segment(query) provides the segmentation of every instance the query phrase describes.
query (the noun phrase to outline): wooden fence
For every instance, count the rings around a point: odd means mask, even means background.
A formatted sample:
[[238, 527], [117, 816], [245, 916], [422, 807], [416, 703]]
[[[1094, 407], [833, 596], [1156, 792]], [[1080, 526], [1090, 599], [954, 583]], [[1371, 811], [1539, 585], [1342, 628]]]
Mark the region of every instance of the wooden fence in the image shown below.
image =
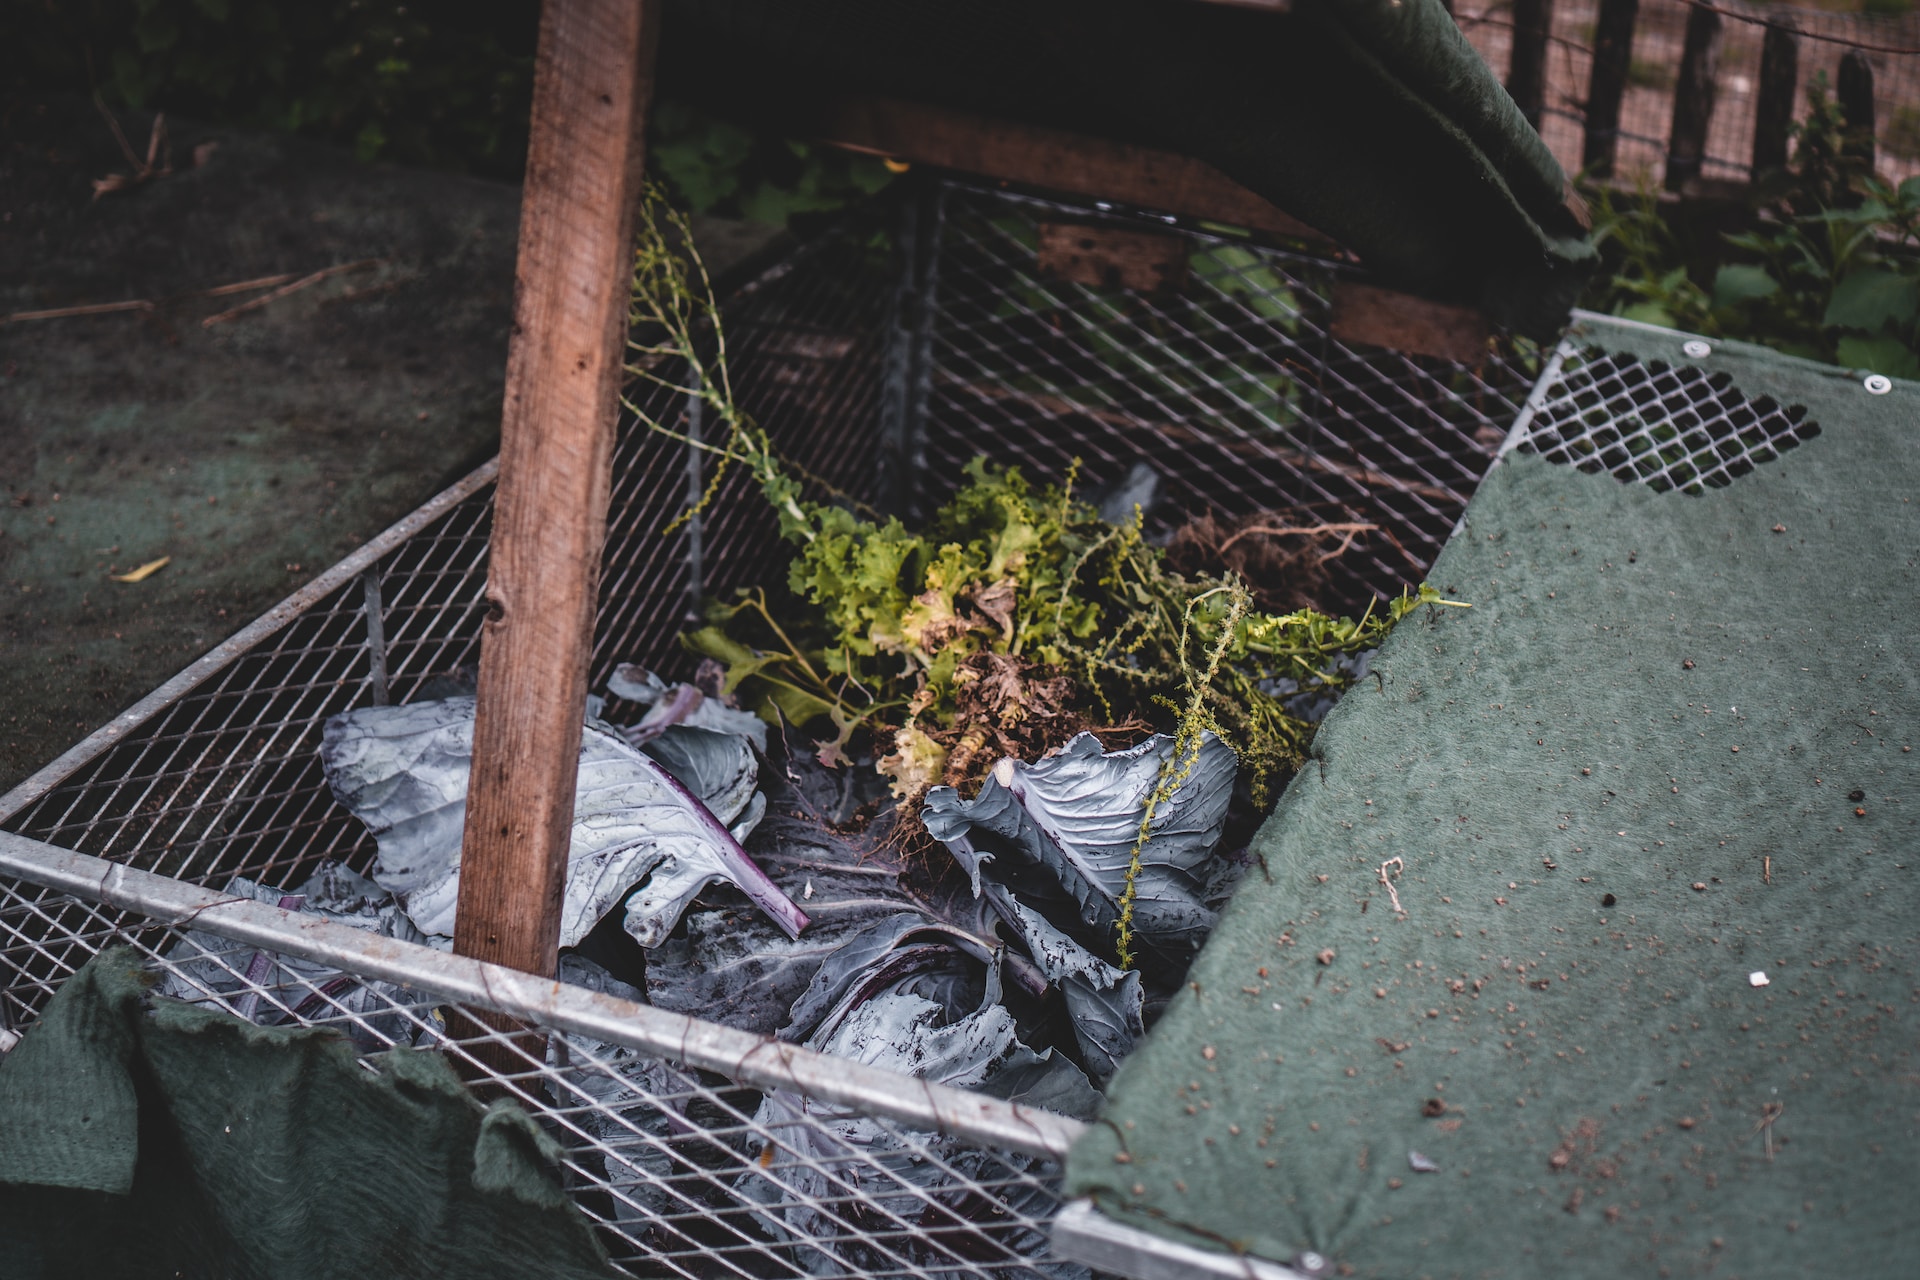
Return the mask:
[[1458, 0], [1455, 19], [1568, 170], [1629, 185], [1642, 181], [1676, 191], [1750, 181], [1755, 173], [1786, 162], [1791, 124], [1806, 115], [1806, 88], [1820, 74], [1846, 108], [1852, 147], [1870, 155], [1881, 173], [1896, 180], [1920, 173], [1920, 13], [1890, 17], [1755, 5], [1736, 0], [1513, 0], [1491, 5]]

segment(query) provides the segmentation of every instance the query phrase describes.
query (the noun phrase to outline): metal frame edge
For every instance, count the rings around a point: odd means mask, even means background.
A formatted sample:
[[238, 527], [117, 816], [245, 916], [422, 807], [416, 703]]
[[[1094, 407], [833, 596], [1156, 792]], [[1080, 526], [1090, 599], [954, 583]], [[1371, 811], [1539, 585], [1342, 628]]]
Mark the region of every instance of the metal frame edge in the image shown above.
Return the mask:
[[111, 746], [124, 739], [131, 731], [296, 618], [328, 594], [354, 578], [429, 523], [494, 480], [498, 472], [497, 456], [431, 498], [203, 655], [0, 797], [0, 823], [7, 821]]
[[59, 892], [325, 965], [629, 1048], [688, 1067], [713, 1071], [750, 1086], [782, 1090], [987, 1146], [1059, 1161], [1087, 1126], [1076, 1119], [841, 1059], [786, 1042], [354, 928], [132, 868], [6, 832], [0, 832], [0, 872]]
[[1064, 1206], [1054, 1220], [1051, 1235], [1051, 1256], [1130, 1280], [1308, 1280], [1322, 1271], [1304, 1271], [1249, 1255], [1204, 1249], [1171, 1240], [1122, 1224], [1103, 1214], [1090, 1199], [1075, 1199]]

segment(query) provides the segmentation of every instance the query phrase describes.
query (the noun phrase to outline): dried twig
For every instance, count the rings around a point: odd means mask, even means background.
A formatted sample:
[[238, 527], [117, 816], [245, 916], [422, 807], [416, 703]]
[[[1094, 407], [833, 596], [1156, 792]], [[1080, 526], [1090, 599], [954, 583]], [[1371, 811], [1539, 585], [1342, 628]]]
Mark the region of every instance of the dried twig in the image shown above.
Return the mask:
[[333, 266], [301, 278], [231, 309], [206, 318], [201, 322], [203, 327], [208, 329], [247, 313], [264, 307], [274, 301], [311, 286], [331, 277], [377, 265], [386, 260], [375, 258]]
[[13, 313], [0, 317], [1, 324], [124, 312], [151, 312], [163, 305], [182, 300], [205, 297], [219, 297], [284, 284], [295, 279], [294, 273], [282, 273], [180, 294], [160, 301], [137, 299]]
[[1771, 1101], [1763, 1106], [1761, 1119], [1757, 1122], [1753, 1132], [1763, 1134], [1766, 1158], [1771, 1161], [1773, 1157], [1772, 1126], [1783, 1113], [1785, 1106], [1783, 1102]]
[[1277, 526], [1255, 525], [1240, 529], [1220, 545], [1219, 551], [1223, 553], [1242, 538], [1256, 534], [1273, 537], [1298, 536], [1316, 538], [1340, 535], [1342, 539], [1338, 546], [1319, 555], [1319, 561], [1323, 563], [1344, 554], [1359, 534], [1378, 530], [1378, 526], [1370, 523], [1327, 523], [1311, 526]]
[[106, 194], [135, 187], [155, 178], [170, 175], [172, 171], [172, 152], [166, 129], [164, 112], [157, 113], [152, 123], [146, 157], [142, 160], [135, 152], [116, 119], [96, 93], [94, 97], [95, 105], [106, 120], [115, 139], [133, 171], [129, 174], [115, 173], [92, 180], [93, 198], [97, 200]]
[[1402, 905], [1388, 872], [1391, 867], [1398, 873], [1404, 871], [1404, 861], [1399, 855], [1388, 859], [1380, 865], [1378, 872], [1379, 881], [1385, 886], [1389, 894], [1392, 910], [1398, 915], [1404, 917], [1408, 914]]
[[130, 300], [117, 302], [82, 305], [44, 310], [12, 313], [0, 318], [0, 324], [133, 311], [153, 311], [157, 305], [149, 300]]
[[197, 291], [179, 296], [183, 298], [202, 297], [216, 297], [279, 285], [295, 279], [294, 273], [288, 272], [214, 287], [209, 289]]

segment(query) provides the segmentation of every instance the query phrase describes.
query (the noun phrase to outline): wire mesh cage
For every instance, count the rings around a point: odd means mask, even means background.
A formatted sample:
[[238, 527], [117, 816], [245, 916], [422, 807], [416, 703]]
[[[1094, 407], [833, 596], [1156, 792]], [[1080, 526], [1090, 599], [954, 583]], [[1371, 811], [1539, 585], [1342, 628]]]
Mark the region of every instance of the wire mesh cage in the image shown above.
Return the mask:
[[[110, 943], [133, 944], [162, 975], [167, 993], [277, 1024], [339, 1027], [368, 1058], [396, 1044], [445, 1049], [527, 1108], [563, 1143], [570, 1188], [620, 1264], [639, 1274], [708, 1276], [1072, 1274], [1046, 1257], [1046, 1224], [1058, 1208], [1055, 1169], [1078, 1123], [820, 1056], [641, 1005], [636, 990], [515, 987], [512, 975], [362, 929], [315, 921], [282, 891], [332, 864], [364, 872], [376, 846], [330, 793], [318, 756], [323, 723], [347, 709], [406, 700], [477, 661], [494, 471], [491, 463], [409, 516], [0, 800], [0, 1006], [0, 1032], [26, 1029], [64, 979]], [[1357, 265], [1173, 219], [932, 181], [901, 187], [814, 237], [724, 300], [735, 395], [821, 497], [859, 501], [910, 518], [941, 502], [974, 456], [1100, 489], [1150, 465], [1162, 496], [1147, 520], [1160, 533], [1191, 515], [1294, 511], [1379, 529], [1337, 563], [1328, 604], [1350, 608], [1419, 580], [1462, 513], [1532, 383], [1533, 353], [1501, 340], [1475, 365], [1350, 346], [1330, 334], [1331, 296]], [[636, 383], [639, 409], [684, 433], [678, 440], [625, 416], [619, 430], [590, 682], [597, 689], [622, 661], [674, 674], [692, 666], [676, 641], [702, 600], [782, 577], [785, 554], [766, 506], [736, 470], [696, 518], [662, 536], [711, 479], [695, 399]], [[1163, 269], [1149, 282], [1087, 269], [1055, 251], [1090, 228], [1153, 241]], [[506, 1035], [447, 1013], [456, 1004], [522, 1017], [539, 1033]]]

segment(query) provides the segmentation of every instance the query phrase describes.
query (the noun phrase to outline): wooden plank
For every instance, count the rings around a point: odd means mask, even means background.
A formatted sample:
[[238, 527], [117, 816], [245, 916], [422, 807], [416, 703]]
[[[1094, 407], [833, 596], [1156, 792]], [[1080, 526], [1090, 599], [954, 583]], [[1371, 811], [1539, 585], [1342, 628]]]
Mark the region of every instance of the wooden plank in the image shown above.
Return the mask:
[[1785, 169], [1789, 158], [1789, 145], [1797, 88], [1800, 38], [1790, 16], [1782, 15], [1769, 19], [1763, 38], [1757, 91], [1755, 133], [1751, 162], [1756, 179], [1767, 171]]
[[1323, 244], [1331, 240], [1200, 160], [1178, 154], [1052, 129], [989, 118], [926, 104], [871, 97], [844, 97], [823, 102], [806, 130], [819, 140], [846, 149], [1066, 194], [1098, 198]]
[[1615, 167], [1621, 106], [1630, 71], [1633, 36], [1637, 20], [1638, 0], [1601, 0], [1596, 22], [1584, 128], [1582, 166], [1594, 178], [1611, 177]]
[[1845, 154], [1863, 160], [1867, 172], [1871, 173], [1875, 158], [1875, 128], [1874, 75], [1871, 62], [1864, 51], [1853, 48], [1840, 59], [1836, 80], [1836, 97], [1844, 115], [1845, 124], [1843, 150]]
[[1551, 33], [1553, 0], [1512, 0], [1513, 25], [1507, 91], [1536, 132], [1540, 127], [1547, 91], [1547, 59]]
[[1044, 222], [1039, 225], [1037, 260], [1041, 275], [1098, 288], [1121, 288], [1150, 293], [1174, 293], [1184, 286], [1192, 244], [1186, 237], [1103, 226]]
[[1330, 334], [1344, 343], [1383, 347], [1404, 353], [1426, 355], [1469, 365], [1478, 365], [1487, 357], [1494, 328], [1485, 316], [1473, 308], [1441, 303], [1369, 285], [1341, 281], [1333, 287]]
[[625, 339], [634, 219], [642, 182], [644, 114], [650, 95], [660, 0], [546, 0], [541, 16], [502, 424], [500, 476], [494, 510], [471, 783], [465, 822], [455, 943], [457, 953], [544, 975], [553, 973], [581, 740], [587, 669], [607, 508], [615, 415]]
[[1710, 8], [1692, 7], [1689, 12], [1674, 103], [1665, 176], [1666, 189], [1678, 192], [1700, 175], [1716, 97], [1716, 80], [1722, 33], [1722, 16]]

